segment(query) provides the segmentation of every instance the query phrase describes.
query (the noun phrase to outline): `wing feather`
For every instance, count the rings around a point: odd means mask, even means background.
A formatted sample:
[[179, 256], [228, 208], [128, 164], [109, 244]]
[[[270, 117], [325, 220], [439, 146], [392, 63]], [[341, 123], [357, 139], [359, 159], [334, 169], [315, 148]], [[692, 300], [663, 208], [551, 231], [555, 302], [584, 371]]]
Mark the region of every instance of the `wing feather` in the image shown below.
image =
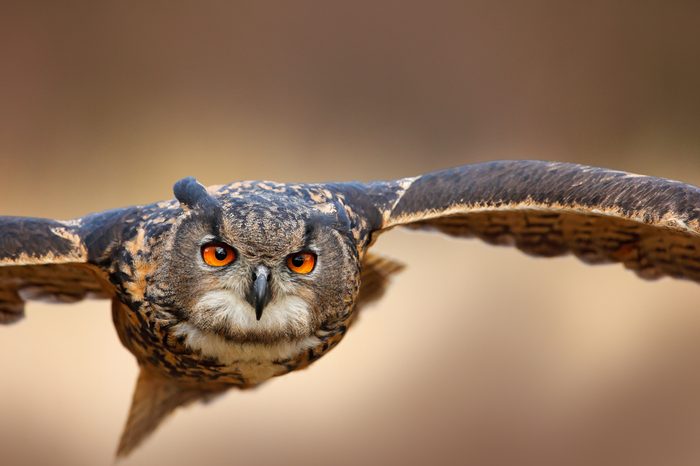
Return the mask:
[[89, 216], [84, 219], [65, 222], [47, 219], [15, 217], [0, 217], [0, 323], [11, 323], [23, 318], [25, 300], [40, 300], [54, 302], [72, 302], [87, 298], [108, 298], [113, 295], [114, 289], [107, 279], [105, 272], [92, 262], [91, 258], [99, 256], [98, 247], [88, 247], [84, 238], [101, 237], [119, 220], [118, 211]]
[[461, 167], [394, 182], [376, 183], [368, 190], [380, 212], [382, 223], [376, 230], [384, 231], [397, 226], [436, 230], [452, 236], [479, 238], [494, 245], [512, 245], [529, 254], [548, 257], [571, 253], [588, 263], [620, 262], [644, 278], [672, 277], [689, 279], [700, 282], [700, 188], [680, 182], [573, 164], [533, 161], [500, 161]]
[[388, 286], [393, 275], [399, 272], [404, 268], [403, 264], [389, 258], [372, 254], [366, 254], [362, 261], [361, 276], [361, 285], [358, 296], [355, 302], [356, 309], [359, 310], [367, 305], [380, 299], [384, 294]]

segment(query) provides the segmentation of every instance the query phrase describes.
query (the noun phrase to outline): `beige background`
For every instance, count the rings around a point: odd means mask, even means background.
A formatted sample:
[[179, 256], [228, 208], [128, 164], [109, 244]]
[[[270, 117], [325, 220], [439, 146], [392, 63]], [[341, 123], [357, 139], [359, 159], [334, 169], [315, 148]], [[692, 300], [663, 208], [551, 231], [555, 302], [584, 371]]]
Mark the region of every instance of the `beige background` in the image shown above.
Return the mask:
[[[367, 2], [105, 2], [4, 2], [0, 7], [0, 213], [67, 218], [98, 210], [171, 197], [172, 182], [191, 174], [208, 184], [259, 178], [302, 181], [395, 178], [460, 164], [502, 158], [533, 158], [572, 161], [680, 179], [700, 186], [700, 51], [698, 2], [614, 2], [506, 1], [407, 2], [382, 0]], [[570, 258], [539, 260], [508, 250], [421, 233], [395, 231], [380, 238], [375, 249], [408, 264], [381, 303], [367, 310], [342, 344], [312, 367], [243, 393], [234, 391], [216, 402], [178, 412], [124, 465], [239, 464], [587, 464], [698, 464], [700, 455], [700, 291], [695, 284], [667, 279], [646, 283], [618, 266], [587, 267]], [[114, 334], [106, 301], [64, 306], [29, 304], [27, 320], [0, 330], [0, 463], [5, 464], [110, 464], [130, 399], [137, 368]]]

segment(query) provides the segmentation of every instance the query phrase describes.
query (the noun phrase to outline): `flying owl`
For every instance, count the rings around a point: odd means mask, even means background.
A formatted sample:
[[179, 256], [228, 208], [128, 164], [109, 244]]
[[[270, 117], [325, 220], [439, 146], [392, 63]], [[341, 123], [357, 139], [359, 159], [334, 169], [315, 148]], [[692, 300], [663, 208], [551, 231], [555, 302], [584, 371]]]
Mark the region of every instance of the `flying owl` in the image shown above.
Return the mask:
[[392, 181], [309, 184], [283, 184], [265, 181], [245, 181], [206, 188], [191, 177], [176, 182], [173, 200], [106, 211], [67, 221], [0, 216], [0, 323], [11, 323], [22, 319], [26, 300], [70, 302], [88, 298], [111, 299], [113, 320], [122, 344], [136, 356], [140, 371], [129, 416], [117, 451], [121, 456], [131, 451], [172, 411], [185, 404], [214, 397], [232, 387], [252, 387], [272, 377], [306, 367], [332, 349], [344, 336], [361, 306], [380, 297], [399, 264], [367, 253], [380, 234], [397, 226], [436, 230], [457, 237], [476, 237], [496, 245], [512, 245], [531, 255], [549, 257], [572, 253], [588, 264], [620, 262], [644, 278], [667, 276], [700, 281], [700, 189], [680, 182], [573, 164], [535, 161], [500, 161], [460, 167]]

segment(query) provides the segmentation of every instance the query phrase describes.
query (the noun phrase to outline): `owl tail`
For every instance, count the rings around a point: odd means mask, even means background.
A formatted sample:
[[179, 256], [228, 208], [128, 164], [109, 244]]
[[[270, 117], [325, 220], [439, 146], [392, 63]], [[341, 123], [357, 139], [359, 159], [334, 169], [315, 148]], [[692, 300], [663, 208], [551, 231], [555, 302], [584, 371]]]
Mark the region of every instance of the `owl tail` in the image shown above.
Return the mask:
[[122, 434], [117, 451], [117, 457], [127, 456], [147, 438], [160, 424], [167, 416], [180, 406], [185, 406], [196, 401], [209, 401], [223, 391], [204, 390], [181, 386], [171, 381], [153, 374], [141, 367], [127, 421]]

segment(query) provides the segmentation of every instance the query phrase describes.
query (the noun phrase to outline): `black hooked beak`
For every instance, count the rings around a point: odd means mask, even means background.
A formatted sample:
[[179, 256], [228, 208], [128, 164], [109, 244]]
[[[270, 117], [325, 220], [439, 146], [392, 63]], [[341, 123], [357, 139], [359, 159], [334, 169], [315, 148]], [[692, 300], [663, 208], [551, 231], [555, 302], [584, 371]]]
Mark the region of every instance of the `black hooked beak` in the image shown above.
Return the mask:
[[249, 295], [248, 302], [255, 308], [256, 318], [259, 322], [261, 318], [264, 307], [269, 302], [270, 294], [270, 290], [268, 284], [268, 282], [270, 271], [266, 266], [258, 266], [253, 274], [253, 283]]

